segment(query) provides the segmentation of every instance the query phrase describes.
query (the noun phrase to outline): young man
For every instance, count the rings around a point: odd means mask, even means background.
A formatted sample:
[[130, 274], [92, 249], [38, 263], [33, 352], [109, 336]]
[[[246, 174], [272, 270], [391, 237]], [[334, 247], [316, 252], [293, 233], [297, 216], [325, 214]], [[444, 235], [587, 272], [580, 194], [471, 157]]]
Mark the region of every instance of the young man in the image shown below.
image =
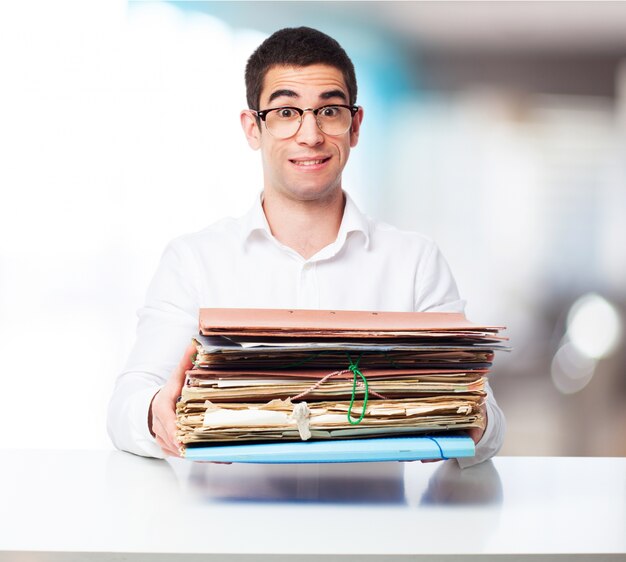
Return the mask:
[[[353, 65], [337, 41], [316, 30], [304, 27], [283, 29], [273, 34], [251, 55], [246, 68], [247, 101], [250, 108], [241, 112], [241, 125], [251, 148], [260, 151], [263, 167], [264, 190], [247, 215], [239, 219], [225, 219], [200, 232], [173, 240], [165, 251], [139, 315], [137, 341], [123, 373], [119, 376], [109, 409], [108, 430], [116, 447], [141, 455], [159, 457], [177, 454], [175, 408], [194, 349], [188, 342], [197, 330], [199, 307], [303, 308], [399, 311], [462, 311], [464, 306], [448, 266], [433, 242], [420, 234], [404, 232], [377, 222], [362, 214], [341, 187], [341, 177], [351, 149], [357, 145], [364, 110], [356, 105], [357, 87]], [[504, 434], [504, 418], [489, 389], [485, 407], [488, 423], [485, 432], [475, 430], [472, 435], [477, 445], [476, 457], [460, 461], [462, 467], [482, 461], [499, 451]]]

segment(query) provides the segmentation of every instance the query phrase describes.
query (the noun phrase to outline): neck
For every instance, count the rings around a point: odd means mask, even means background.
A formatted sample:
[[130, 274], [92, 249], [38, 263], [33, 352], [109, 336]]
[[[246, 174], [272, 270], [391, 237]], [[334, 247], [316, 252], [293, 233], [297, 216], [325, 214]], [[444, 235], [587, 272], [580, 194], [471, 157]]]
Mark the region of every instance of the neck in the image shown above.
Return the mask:
[[336, 240], [342, 219], [345, 203], [345, 199], [342, 190], [338, 189], [328, 198], [323, 200], [309, 201], [299, 201], [282, 197], [269, 190], [264, 191], [263, 207], [272, 235], [283, 244], [293, 249], [306, 259], [312, 256]]

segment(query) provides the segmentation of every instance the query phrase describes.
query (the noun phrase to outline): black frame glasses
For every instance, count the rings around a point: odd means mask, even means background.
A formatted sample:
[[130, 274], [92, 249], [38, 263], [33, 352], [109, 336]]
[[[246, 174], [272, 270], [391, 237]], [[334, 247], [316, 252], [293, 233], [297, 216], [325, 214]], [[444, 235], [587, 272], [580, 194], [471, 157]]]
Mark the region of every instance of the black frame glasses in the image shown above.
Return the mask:
[[[256, 111], [257, 110], [249, 110], [253, 113], [264, 123], [269, 134], [278, 138], [284, 139], [289, 138], [297, 134], [302, 124], [304, 113], [308, 111], [312, 112], [315, 117], [316, 123], [320, 131], [331, 136], [338, 136], [347, 132], [351, 127], [353, 118], [361, 107], [356, 105], [334, 104], [328, 104], [315, 109], [311, 108], [304, 109], [292, 106], [283, 106]], [[292, 110], [299, 114], [298, 126], [294, 132], [286, 136], [280, 136], [273, 133], [267, 125], [266, 119], [269, 113], [286, 109]], [[344, 108], [349, 110], [351, 114], [351, 119], [344, 131], [339, 132], [329, 133], [325, 131], [320, 123], [319, 112], [329, 108]]]

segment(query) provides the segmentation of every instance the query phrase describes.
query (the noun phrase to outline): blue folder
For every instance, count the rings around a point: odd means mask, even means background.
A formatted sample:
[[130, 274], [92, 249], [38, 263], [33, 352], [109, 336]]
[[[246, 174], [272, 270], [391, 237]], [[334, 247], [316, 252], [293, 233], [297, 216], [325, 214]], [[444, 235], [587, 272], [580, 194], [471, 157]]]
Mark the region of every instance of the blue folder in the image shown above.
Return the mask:
[[472, 439], [464, 435], [452, 435], [448, 436], [426, 436], [392, 437], [340, 440], [309, 441], [217, 446], [187, 447], [184, 457], [191, 460], [242, 463], [275, 464], [300, 463], [339, 463], [362, 462], [403, 461], [471, 457], [475, 455], [475, 447]]

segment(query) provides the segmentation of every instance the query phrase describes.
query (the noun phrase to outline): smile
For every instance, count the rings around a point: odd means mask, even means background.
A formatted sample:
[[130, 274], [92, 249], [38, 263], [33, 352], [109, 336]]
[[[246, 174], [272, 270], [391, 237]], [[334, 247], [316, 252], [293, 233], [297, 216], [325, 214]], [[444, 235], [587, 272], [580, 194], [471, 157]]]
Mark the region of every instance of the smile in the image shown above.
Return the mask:
[[323, 164], [329, 160], [330, 160], [330, 156], [325, 158], [318, 159], [302, 160], [291, 160], [289, 161], [297, 166], [305, 167], [309, 167]]

